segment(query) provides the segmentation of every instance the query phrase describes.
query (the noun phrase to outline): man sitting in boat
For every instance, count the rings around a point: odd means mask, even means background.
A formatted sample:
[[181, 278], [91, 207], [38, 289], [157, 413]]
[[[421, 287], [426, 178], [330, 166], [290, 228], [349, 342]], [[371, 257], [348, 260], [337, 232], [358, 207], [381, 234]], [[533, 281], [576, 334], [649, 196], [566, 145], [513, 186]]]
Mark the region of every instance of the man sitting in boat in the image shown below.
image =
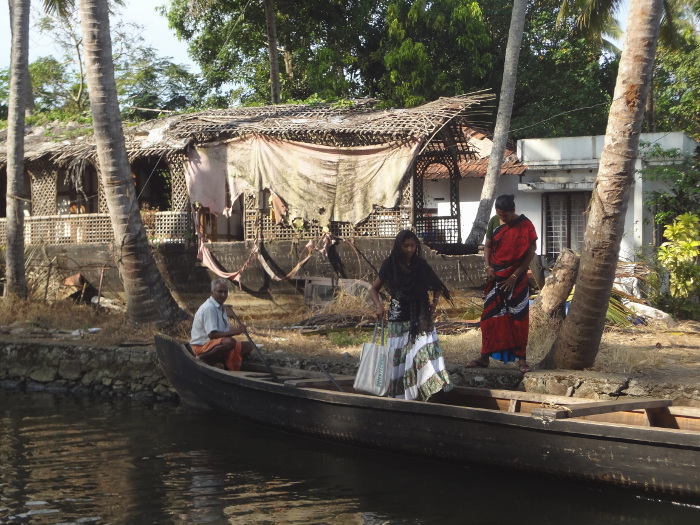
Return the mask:
[[240, 370], [243, 357], [249, 354], [252, 350], [252, 343], [237, 341], [232, 337], [246, 332], [246, 326], [241, 324], [232, 329], [230, 324], [224, 303], [228, 296], [228, 284], [226, 280], [219, 278], [211, 282], [211, 296], [200, 307], [196, 313], [192, 325], [190, 345], [195, 355], [207, 364], [228, 370]]

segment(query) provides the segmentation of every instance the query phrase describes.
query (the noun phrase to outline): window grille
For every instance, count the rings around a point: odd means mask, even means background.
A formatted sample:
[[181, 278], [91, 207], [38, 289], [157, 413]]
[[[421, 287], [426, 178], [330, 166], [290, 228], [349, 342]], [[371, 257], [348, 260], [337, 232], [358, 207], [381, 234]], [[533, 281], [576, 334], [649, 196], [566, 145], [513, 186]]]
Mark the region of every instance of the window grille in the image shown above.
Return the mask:
[[554, 260], [565, 247], [577, 253], [581, 253], [587, 218], [586, 210], [591, 196], [591, 192], [573, 192], [569, 193], [548, 193], [544, 194], [545, 221], [546, 255]]

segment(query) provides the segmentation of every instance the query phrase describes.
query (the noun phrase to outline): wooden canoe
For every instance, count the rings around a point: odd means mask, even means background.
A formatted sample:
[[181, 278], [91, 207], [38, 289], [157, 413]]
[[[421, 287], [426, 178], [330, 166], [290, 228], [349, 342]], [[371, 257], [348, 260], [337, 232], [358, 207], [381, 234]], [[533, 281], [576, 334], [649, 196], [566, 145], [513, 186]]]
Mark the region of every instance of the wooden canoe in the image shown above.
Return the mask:
[[507, 468], [615, 486], [650, 496], [682, 502], [700, 503], [700, 408], [673, 407], [670, 400], [645, 398], [610, 401], [599, 401], [512, 391], [456, 387], [449, 392], [436, 395], [428, 403], [377, 397], [353, 392], [353, 376], [327, 376], [320, 372], [282, 368], [272, 368], [248, 362], [240, 372], [230, 372], [206, 365], [194, 357], [188, 345], [160, 333], [155, 339], [158, 357], [167, 377], [185, 404], [222, 411], [277, 428], [350, 444], [465, 463]]

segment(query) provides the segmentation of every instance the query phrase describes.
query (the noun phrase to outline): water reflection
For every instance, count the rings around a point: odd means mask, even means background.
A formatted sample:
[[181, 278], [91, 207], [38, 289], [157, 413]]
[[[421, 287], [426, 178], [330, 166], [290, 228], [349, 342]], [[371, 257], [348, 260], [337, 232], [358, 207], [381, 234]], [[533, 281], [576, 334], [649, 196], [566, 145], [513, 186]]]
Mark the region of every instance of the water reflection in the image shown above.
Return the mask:
[[517, 474], [456, 467], [447, 464], [334, 445], [292, 435], [211, 414], [200, 414], [172, 404], [147, 405], [123, 400], [109, 401], [41, 394], [0, 393], [0, 523], [228, 524], [451, 524], [568, 523], [692, 524], [700, 523], [700, 509], [647, 500], [614, 491], [604, 491], [561, 482], [551, 482]]

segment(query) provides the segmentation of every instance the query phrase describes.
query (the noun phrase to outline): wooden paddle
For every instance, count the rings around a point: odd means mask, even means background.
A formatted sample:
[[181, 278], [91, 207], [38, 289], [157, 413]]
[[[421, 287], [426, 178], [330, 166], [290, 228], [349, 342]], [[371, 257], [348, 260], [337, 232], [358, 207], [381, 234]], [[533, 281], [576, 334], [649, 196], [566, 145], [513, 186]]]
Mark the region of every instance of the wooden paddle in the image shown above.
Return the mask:
[[319, 368], [340, 392], [345, 392], [342, 388], [335, 380], [331, 375], [322, 365], [318, 359], [315, 359], [316, 363]]
[[[264, 358], [261, 352], [258, 347], [254, 342], [247, 331], [244, 331], [245, 334], [248, 340], [256, 351], [258, 356], [272, 377], [274, 381], [279, 383], [281, 382], [279, 378], [271, 367]], [[231, 314], [231, 315], [238, 325], [242, 325], [231, 305], [226, 305]]]

